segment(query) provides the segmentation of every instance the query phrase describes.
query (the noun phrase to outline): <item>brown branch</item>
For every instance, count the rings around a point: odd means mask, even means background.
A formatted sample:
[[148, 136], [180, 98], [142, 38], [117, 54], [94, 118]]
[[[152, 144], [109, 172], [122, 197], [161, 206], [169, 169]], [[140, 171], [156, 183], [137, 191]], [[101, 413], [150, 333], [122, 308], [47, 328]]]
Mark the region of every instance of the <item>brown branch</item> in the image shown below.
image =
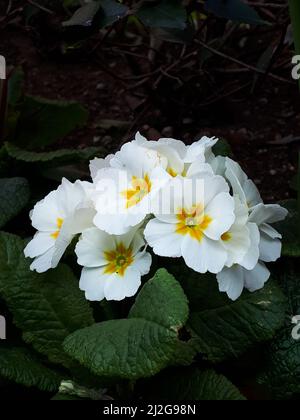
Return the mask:
[[294, 85], [294, 82], [266, 71], [241, 61], [222, 52], [217, 50], [214, 48], [209, 46], [203, 42], [199, 40], [194, 40], [194, 42], [200, 45], [214, 54], [219, 56], [234, 63], [239, 65], [252, 71], [269, 77], [275, 80], [293, 85]]

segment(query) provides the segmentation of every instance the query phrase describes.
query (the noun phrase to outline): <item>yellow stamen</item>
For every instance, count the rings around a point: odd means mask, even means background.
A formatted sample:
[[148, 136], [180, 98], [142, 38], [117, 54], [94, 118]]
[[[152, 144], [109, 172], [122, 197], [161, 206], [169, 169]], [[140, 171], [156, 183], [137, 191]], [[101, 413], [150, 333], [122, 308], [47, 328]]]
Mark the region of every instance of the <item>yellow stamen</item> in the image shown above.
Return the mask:
[[190, 210], [183, 209], [178, 213], [177, 218], [179, 221], [176, 226], [176, 233], [183, 235], [189, 234], [192, 238], [197, 240], [200, 242], [203, 238], [204, 232], [208, 227], [212, 221], [212, 218], [208, 215], [204, 215], [203, 208], [202, 204], [197, 206], [193, 206]]
[[104, 255], [108, 263], [109, 264], [105, 267], [104, 274], [117, 274], [124, 277], [126, 270], [134, 261], [132, 249], [130, 247], [126, 248], [123, 243], [119, 243], [116, 247], [115, 250], [109, 251], [104, 252]]
[[152, 184], [149, 178], [148, 174], [145, 174], [143, 178], [138, 178], [134, 176], [133, 175], [131, 183], [132, 187], [132, 188], [129, 189], [122, 192], [121, 193], [122, 196], [126, 198], [127, 203], [126, 204], [126, 208], [128, 208], [132, 207], [136, 205], [151, 191], [152, 185]]
[[221, 239], [226, 242], [231, 240], [232, 236], [230, 233], [231, 232], [227, 232], [225, 233], [221, 236]]
[[175, 177], [179, 174], [172, 168], [168, 168], [167, 171], [172, 177]]
[[56, 222], [58, 230], [51, 234], [50, 236], [56, 240], [58, 237], [60, 233], [60, 231], [64, 221], [62, 218], [57, 218], [57, 222]]

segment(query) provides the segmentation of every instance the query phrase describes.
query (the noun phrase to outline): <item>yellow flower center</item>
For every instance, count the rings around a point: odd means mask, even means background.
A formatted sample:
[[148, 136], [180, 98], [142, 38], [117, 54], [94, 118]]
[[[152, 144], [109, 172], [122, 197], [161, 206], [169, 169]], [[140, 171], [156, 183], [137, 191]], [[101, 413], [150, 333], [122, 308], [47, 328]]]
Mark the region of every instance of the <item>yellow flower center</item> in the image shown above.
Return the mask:
[[170, 166], [167, 170], [167, 171], [169, 174], [170, 175], [173, 177], [175, 177], [179, 174], [172, 168]]
[[51, 234], [51, 237], [55, 239], [55, 241], [58, 237], [64, 221], [62, 218], [57, 218], [56, 224], [57, 226], [57, 231], [55, 231], [55, 232]]
[[230, 241], [232, 237], [233, 236], [229, 233], [231, 232], [228, 232], [224, 233], [221, 237], [222, 240], [226, 242]]
[[104, 255], [108, 263], [104, 270], [104, 274], [117, 274], [123, 277], [127, 269], [134, 261], [132, 249], [130, 247], [126, 248], [123, 243], [119, 243], [114, 250], [104, 252]]
[[148, 195], [151, 190], [152, 186], [152, 184], [149, 178], [148, 174], [145, 174], [143, 178], [138, 178], [134, 176], [132, 178], [131, 184], [131, 188], [120, 193], [124, 198], [125, 196], [126, 202], [126, 208], [128, 208], [132, 207], [136, 205], [147, 195]]
[[190, 235], [194, 239], [201, 241], [203, 237], [205, 231], [208, 227], [212, 221], [212, 218], [208, 215], [204, 215], [203, 205], [197, 205], [188, 210], [182, 209], [179, 211], [177, 216], [178, 222], [176, 226], [176, 233], [183, 235]]

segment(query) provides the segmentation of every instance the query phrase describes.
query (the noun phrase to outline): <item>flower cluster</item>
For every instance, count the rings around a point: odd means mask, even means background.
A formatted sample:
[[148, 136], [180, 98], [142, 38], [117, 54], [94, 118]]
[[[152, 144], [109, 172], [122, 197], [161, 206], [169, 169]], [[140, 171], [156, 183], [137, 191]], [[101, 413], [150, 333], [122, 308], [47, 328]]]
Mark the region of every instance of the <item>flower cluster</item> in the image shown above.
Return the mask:
[[90, 164], [92, 182], [70, 182], [64, 179], [59, 187], [36, 205], [30, 215], [33, 227], [38, 231], [25, 250], [25, 256], [34, 258], [31, 269], [40, 272], [56, 267], [67, 248], [74, 238], [79, 238], [75, 251], [78, 259], [78, 264], [83, 267], [79, 287], [85, 291], [87, 300], [120, 300], [134, 295], [140, 286], [142, 276], [149, 273], [152, 261], [150, 250], [161, 257], [182, 258], [187, 266], [200, 273], [210, 272], [216, 274], [220, 291], [225, 292], [233, 300], [237, 299], [245, 288], [252, 292], [262, 288], [270, 275], [265, 263], [277, 260], [281, 253], [281, 235], [270, 225], [285, 218], [288, 212], [278, 205], [264, 204], [256, 187], [236, 162], [227, 157], [215, 156], [212, 150], [218, 139], [205, 137], [189, 146], [178, 140], [163, 138], [157, 141], [149, 141], [138, 133], [133, 141], [125, 144], [120, 151], [103, 159], [94, 159]]

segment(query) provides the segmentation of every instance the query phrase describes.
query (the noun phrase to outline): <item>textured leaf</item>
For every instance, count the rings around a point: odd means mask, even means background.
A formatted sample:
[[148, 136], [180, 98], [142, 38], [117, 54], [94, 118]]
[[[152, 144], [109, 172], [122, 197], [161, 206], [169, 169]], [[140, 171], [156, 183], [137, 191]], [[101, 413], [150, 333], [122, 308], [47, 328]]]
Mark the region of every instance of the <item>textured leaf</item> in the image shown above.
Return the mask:
[[90, 147], [83, 149], [61, 149], [56, 151], [46, 152], [38, 152], [28, 151], [20, 148], [10, 143], [5, 143], [6, 150], [10, 157], [22, 161], [31, 163], [38, 162], [65, 161], [69, 161], [77, 159], [88, 160], [96, 156], [102, 156], [104, 153], [104, 149], [100, 147]]
[[[169, 274], [166, 269], [160, 269], [152, 279], [147, 282], [139, 294], [129, 314], [129, 318], [143, 318], [177, 331], [186, 323], [188, 316], [188, 304], [187, 299], [183, 292], [181, 287], [174, 277]], [[173, 305], [169, 305], [171, 301]]]
[[[190, 364], [194, 355], [194, 351], [187, 343], [179, 341], [177, 328], [185, 323], [187, 316], [187, 301], [182, 290], [173, 277], [164, 270], [159, 270], [156, 276], [142, 290], [130, 314], [130, 319], [113, 320], [100, 323], [76, 332], [69, 336], [64, 343], [64, 349], [68, 354], [97, 375], [133, 379], [152, 376], [167, 366], [174, 364]], [[148, 307], [153, 303], [153, 311]], [[167, 295], [167, 285], [170, 289]]]
[[16, 216], [27, 204], [29, 200], [30, 195], [29, 186], [27, 180], [23, 178], [4, 178], [0, 180], [0, 228], [2, 228], [5, 224]]
[[75, 102], [67, 102], [50, 100], [31, 96], [26, 96], [23, 105], [17, 127], [15, 136], [14, 143], [21, 147], [21, 146], [30, 148], [47, 146], [62, 138], [76, 128], [81, 127], [86, 123], [88, 116], [87, 110], [81, 105]]
[[284, 221], [274, 224], [274, 229], [275, 228], [281, 233], [283, 237], [282, 242], [282, 255], [290, 257], [300, 257], [300, 216], [297, 209], [297, 200], [288, 200], [281, 203], [289, 212], [288, 216]]
[[145, 4], [137, 11], [136, 15], [146, 26], [162, 28], [169, 28], [178, 29], [182, 30], [186, 28], [187, 16], [186, 11], [182, 4], [181, 0], [162, 0], [158, 3], [152, 4]]
[[210, 11], [219, 17], [228, 19], [229, 20], [247, 23], [254, 24], [263, 24], [265, 23], [254, 9], [245, 3], [241, 0], [206, 0], [205, 5], [206, 10]]
[[202, 370], [192, 367], [187, 368], [168, 369], [155, 377], [151, 383], [150, 381], [150, 386], [153, 390], [154, 397], [157, 399], [166, 399], [172, 401], [204, 401], [211, 400], [215, 401], [224, 400], [243, 400], [245, 399], [238, 390], [225, 376], [218, 374], [212, 369], [206, 370]]
[[69, 268], [63, 265], [56, 269], [41, 275], [29, 270], [30, 261], [24, 258], [23, 252], [24, 248], [24, 241], [18, 237], [10, 234], [0, 233], [0, 295], [6, 302], [13, 316], [14, 324], [23, 331], [23, 337], [26, 342], [32, 344], [35, 350], [49, 357], [52, 362], [59, 363], [69, 366], [69, 358], [63, 353], [62, 342], [70, 333], [93, 323], [91, 310], [78, 286], [78, 282]]
[[28, 350], [21, 348], [14, 348], [0, 347], [0, 375], [19, 384], [29, 387], [36, 387], [43, 391], [54, 392], [58, 390], [62, 378], [60, 375], [41, 364]]
[[297, 326], [291, 322], [293, 317], [300, 314], [300, 277], [299, 268], [296, 269], [290, 268], [286, 269], [282, 277], [282, 284], [289, 299], [289, 303], [285, 325], [271, 342], [266, 351], [265, 369], [258, 375], [258, 381], [266, 386], [269, 390], [273, 398], [280, 399], [290, 398], [295, 394], [300, 394], [300, 338], [297, 340], [292, 337], [292, 330]]
[[215, 275], [200, 275], [194, 272], [181, 268], [181, 277], [177, 273], [176, 278], [182, 279], [182, 284], [190, 303], [190, 316], [188, 324], [188, 328], [196, 338], [198, 351], [203, 354], [204, 358], [214, 362], [218, 362], [238, 356], [256, 343], [271, 339], [279, 328], [283, 325], [285, 316], [286, 300], [280, 289], [273, 281], [269, 281], [263, 289], [254, 293], [245, 292], [236, 302], [231, 301], [226, 295], [219, 292]]

